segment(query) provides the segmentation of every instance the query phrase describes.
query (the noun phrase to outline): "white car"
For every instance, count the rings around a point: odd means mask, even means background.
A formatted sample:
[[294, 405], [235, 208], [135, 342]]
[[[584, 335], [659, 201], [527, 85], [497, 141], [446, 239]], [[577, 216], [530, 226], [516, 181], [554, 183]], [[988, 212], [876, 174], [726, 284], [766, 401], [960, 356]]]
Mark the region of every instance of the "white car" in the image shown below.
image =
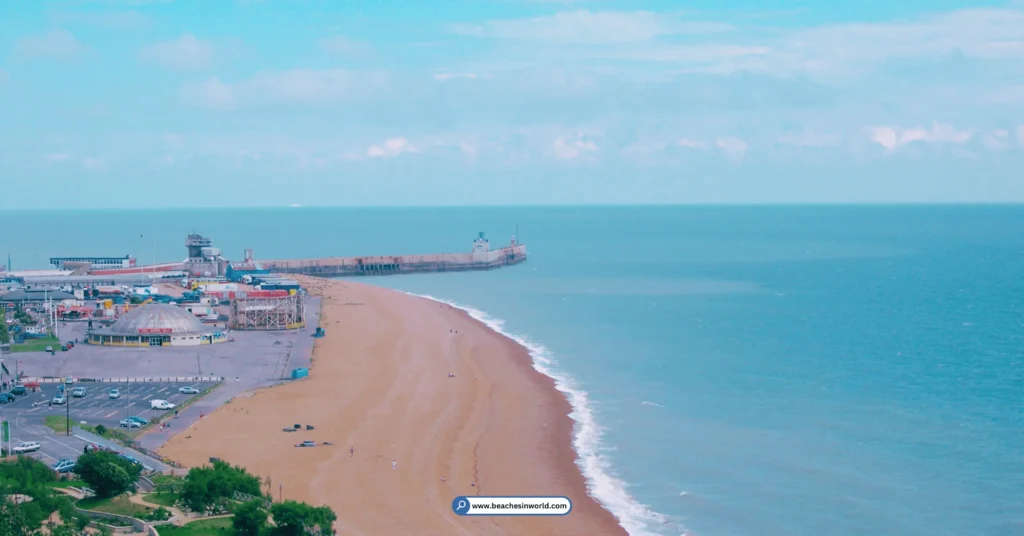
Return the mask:
[[119, 426], [122, 427], [131, 429], [132, 428], [139, 428], [143, 425], [135, 420], [129, 419], [124, 419], [120, 421]]
[[115, 389], [111, 389], [108, 393], [108, 398], [111, 399], [118, 399], [120, 398], [120, 394], [119, 389], [113, 388]]
[[52, 404], [56, 405], [60, 405], [65, 404], [66, 400], [64, 396], [62, 395], [56, 395], [52, 400]]
[[152, 409], [164, 410], [168, 410], [176, 408], [175, 404], [168, 402], [170, 401], [155, 399], [150, 401]]
[[197, 394], [200, 392], [195, 388], [190, 386], [187, 386], [179, 388], [178, 392], [181, 394]]
[[41, 444], [38, 442], [23, 442], [13, 448], [12, 451], [18, 454], [32, 452], [39, 450], [41, 448]]

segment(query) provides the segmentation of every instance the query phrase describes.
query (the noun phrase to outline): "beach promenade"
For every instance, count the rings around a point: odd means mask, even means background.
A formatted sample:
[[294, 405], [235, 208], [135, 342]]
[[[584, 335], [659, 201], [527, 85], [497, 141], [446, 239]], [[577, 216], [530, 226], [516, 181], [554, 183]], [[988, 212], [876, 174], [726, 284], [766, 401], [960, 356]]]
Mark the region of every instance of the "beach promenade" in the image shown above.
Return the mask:
[[[186, 465], [201, 465], [214, 455], [272, 480], [274, 496], [331, 506], [338, 514], [337, 532], [343, 535], [411, 534], [560, 535], [624, 535], [615, 517], [587, 495], [585, 481], [575, 464], [569, 404], [550, 379], [534, 370], [525, 349], [453, 307], [381, 288], [349, 282], [302, 278], [311, 294], [323, 296], [321, 323], [328, 336], [317, 340], [310, 378], [258, 391], [249, 398], [236, 398], [167, 442], [159, 452]], [[566, 517], [459, 517], [452, 513], [451, 500], [459, 495], [568, 496], [574, 504]], [[334, 443], [313, 448], [295, 448], [303, 440]], [[281, 431], [296, 424], [304, 425], [296, 434]]]

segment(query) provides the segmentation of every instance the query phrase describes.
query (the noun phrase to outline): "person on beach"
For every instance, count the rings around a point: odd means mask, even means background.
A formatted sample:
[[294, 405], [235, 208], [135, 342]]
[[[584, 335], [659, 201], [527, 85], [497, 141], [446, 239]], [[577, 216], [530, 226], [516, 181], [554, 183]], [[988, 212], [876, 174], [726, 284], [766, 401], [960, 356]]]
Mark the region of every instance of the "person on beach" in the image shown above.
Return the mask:
[[397, 463], [394, 459], [392, 462], [392, 465], [393, 471], [396, 470]]
[[354, 446], [353, 446], [351, 447], [350, 448], [350, 458], [354, 456]]

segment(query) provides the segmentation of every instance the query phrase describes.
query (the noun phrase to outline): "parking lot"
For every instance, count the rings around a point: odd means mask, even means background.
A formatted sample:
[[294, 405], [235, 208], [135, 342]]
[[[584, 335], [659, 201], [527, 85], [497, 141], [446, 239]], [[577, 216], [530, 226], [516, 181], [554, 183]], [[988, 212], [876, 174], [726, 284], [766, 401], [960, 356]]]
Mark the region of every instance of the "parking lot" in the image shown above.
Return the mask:
[[[77, 423], [84, 422], [91, 425], [102, 424], [107, 427], [117, 427], [120, 421], [129, 415], [138, 416], [149, 420], [168, 411], [150, 409], [150, 401], [156, 399], [166, 400], [178, 406], [196, 395], [182, 394], [178, 392], [179, 388], [189, 386], [202, 391], [213, 384], [205, 383], [105, 383], [79, 382], [66, 388], [68, 395], [74, 388], [81, 387], [86, 389], [86, 397], [66, 396], [68, 408], [63, 405], [54, 405], [50, 407], [49, 403], [59, 392], [57, 385], [45, 384], [41, 390], [16, 399], [17, 401], [0, 406], [0, 411], [4, 414], [19, 414], [24, 420], [43, 422], [46, 415], [65, 415], [70, 409], [71, 421]], [[117, 399], [111, 399], [108, 394], [110, 390], [117, 388], [121, 396]]]

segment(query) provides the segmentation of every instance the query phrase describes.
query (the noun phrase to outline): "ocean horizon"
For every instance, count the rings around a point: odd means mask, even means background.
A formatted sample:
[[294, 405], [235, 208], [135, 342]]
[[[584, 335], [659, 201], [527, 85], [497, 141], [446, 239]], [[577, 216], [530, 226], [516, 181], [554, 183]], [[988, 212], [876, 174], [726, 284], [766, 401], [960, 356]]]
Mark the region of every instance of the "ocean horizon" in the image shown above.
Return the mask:
[[684, 206], [650, 205], [635, 207], [565, 207], [303, 208], [0, 212], [0, 255], [10, 255], [14, 269], [46, 268], [49, 256], [133, 254], [143, 263], [183, 259], [185, 235], [194, 230], [210, 237], [228, 258], [241, 258], [243, 248], [254, 248], [257, 259], [468, 251], [478, 231], [486, 232], [493, 248], [504, 244], [517, 232], [530, 251], [527, 263], [494, 271], [361, 278], [357, 280], [451, 303], [529, 348], [537, 369], [554, 378], [573, 406], [579, 464], [595, 497], [618, 516], [631, 535], [677, 535], [687, 531], [702, 536], [1024, 534], [1024, 277], [1024, 205], [784, 205]]

